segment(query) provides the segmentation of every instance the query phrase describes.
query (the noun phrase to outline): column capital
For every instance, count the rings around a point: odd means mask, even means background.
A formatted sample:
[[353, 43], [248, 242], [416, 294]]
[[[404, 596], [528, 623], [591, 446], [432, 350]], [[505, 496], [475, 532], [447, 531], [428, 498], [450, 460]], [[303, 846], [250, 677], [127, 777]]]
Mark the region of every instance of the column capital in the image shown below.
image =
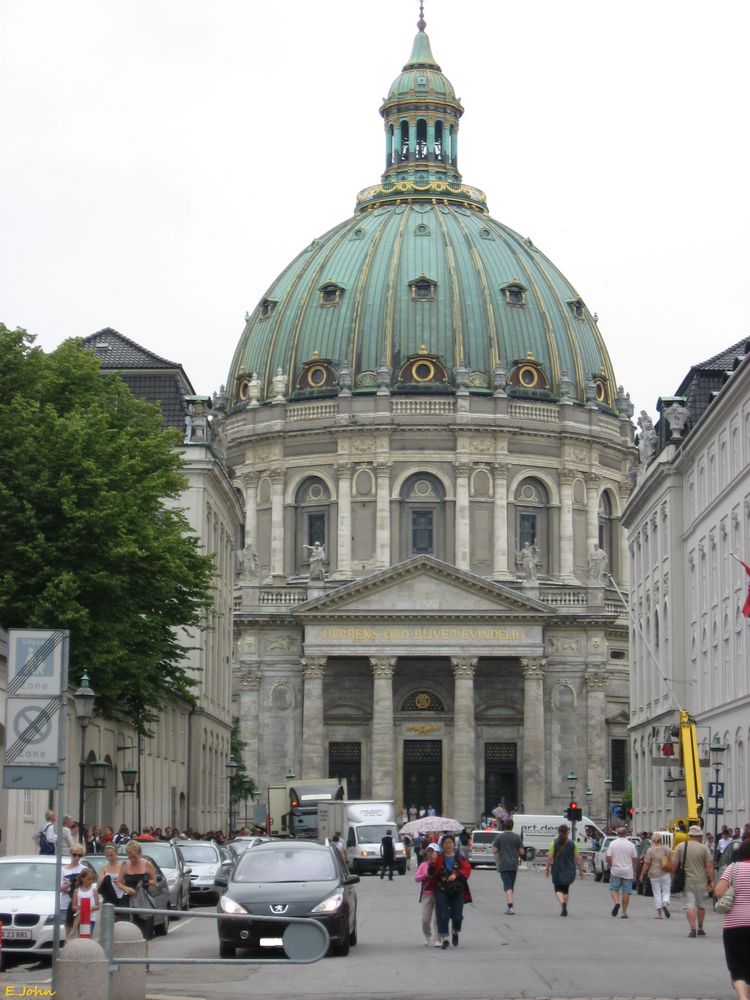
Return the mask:
[[584, 477], [587, 487], [591, 488], [595, 488], [599, 486], [602, 481], [602, 477], [596, 473], [584, 472]]
[[283, 485], [285, 478], [285, 469], [272, 469], [270, 472], [271, 481], [273, 485]]
[[312, 679], [318, 679], [324, 677], [327, 661], [327, 657], [309, 657], [301, 659], [301, 663], [303, 668], [303, 676], [305, 680]]
[[351, 478], [353, 470], [353, 463], [349, 462], [342, 462], [336, 466], [337, 475], [339, 479], [344, 479]]
[[576, 475], [575, 471], [564, 469], [559, 471], [559, 482], [561, 486], [565, 485], [566, 486], [572, 485]]
[[602, 669], [596, 669], [586, 674], [585, 680], [588, 691], [602, 691], [606, 690], [607, 684], [607, 675]]
[[257, 486], [259, 479], [259, 473], [256, 471], [245, 472], [240, 479], [245, 489], [253, 488]]
[[543, 679], [547, 662], [544, 657], [529, 657], [520, 659], [524, 678], [530, 678]]
[[451, 657], [451, 664], [455, 679], [462, 678], [473, 679], [474, 677], [478, 661], [478, 658], [458, 657]]
[[392, 465], [390, 462], [379, 461], [374, 464], [375, 473], [378, 478], [386, 478], [390, 477]]
[[471, 473], [473, 469], [473, 464], [466, 462], [456, 462], [454, 466], [456, 475], [458, 477], [468, 477]]
[[496, 462], [493, 466], [495, 477], [507, 480], [508, 476], [509, 476], [511, 467], [509, 463], [505, 462]]
[[398, 658], [378, 657], [370, 657], [370, 664], [372, 672], [374, 678], [392, 679], [393, 675]]
[[253, 670], [242, 670], [240, 674], [240, 687], [242, 690], [255, 691], [259, 690], [261, 683], [261, 677], [259, 673]]

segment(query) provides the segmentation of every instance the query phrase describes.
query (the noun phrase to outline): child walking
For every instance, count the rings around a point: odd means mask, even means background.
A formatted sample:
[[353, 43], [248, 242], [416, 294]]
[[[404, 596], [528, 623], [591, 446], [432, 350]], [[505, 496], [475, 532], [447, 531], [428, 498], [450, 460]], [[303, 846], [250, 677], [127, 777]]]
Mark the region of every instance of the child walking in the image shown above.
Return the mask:
[[425, 860], [420, 863], [414, 877], [415, 881], [422, 883], [420, 895], [422, 932], [424, 936], [424, 943], [427, 947], [432, 943], [434, 934], [435, 895], [434, 882], [428, 873], [429, 865], [433, 863], [441, 850], [437, 844], [431, 843], [427, 847]]
[[74, 936], [78, 937], [80, 932], [80, 916], [81, 900], [89, 899], [91, 904], [90, 919], [90, 934], [93, 938], [97, 911], [100, 909], [100, 896], [95, 884], [95, 873], [90, 869], [84, 868], [80, 875], [78, 887], [74, 889], [72, 900], [72, 907], [75, 915]]

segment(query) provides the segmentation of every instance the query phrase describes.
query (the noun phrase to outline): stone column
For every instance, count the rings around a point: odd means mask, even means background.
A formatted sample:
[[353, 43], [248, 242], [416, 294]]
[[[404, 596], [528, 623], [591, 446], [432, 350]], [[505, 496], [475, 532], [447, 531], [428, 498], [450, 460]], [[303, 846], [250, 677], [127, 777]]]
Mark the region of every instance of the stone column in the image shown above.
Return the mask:
[[245, 745], [243, 753], [244, 761], [248, 774], [257, 779], [259, 772], [259, 693], [261, 682], [260, 674], [251, 667], [243, 666], [241, 661], [239, 692], [239, 720], [240, 736]]
[[271, 470], [272, 494], [271, 533], [271, 575], [275, 583], [284, 580], [284, 531], [283, 527], [284, 507], [284, 488], [285, 474], [283, 469]]
[[592, 801], [593, 818], [604, 816], [606, 811], [604, 779], [607, 771], [607, 758], [606, 695], [607, 677], [602, 664], [588, 670], [586, 675], [587, 703], [587, 786], [595, 791]]
[[592, 474], [586, 474], [585, 478], [586, 484], [587, 522], [587, 540], [586, 559], [591, 553], [594, 545], [598, 545], [599, 539], [599, 506], [598, 487], [601, 481], [599, 476]]
[[337, 542], [337, 566], [334, 578], [351, 579], [351, 542], [352, 526], [351, 487], [352, 465], [348, 463], [343, 463], [337, 467], [338, 483], [338, 519]]
[[524, 681], [524, 743], [523, 748], [522, 797], [524, 813], [543, 813], [545, 808], [546, 791], [545, 756], [544, 679], [546, 661], [543, 657], [521, 658]]
[[467, 463], [456, 463], [455, 468], [455, 494], [456, 498], [455, 515], [455, 564], [458, 569], [470, 570], [470, 529], [469, 506], [469, 475], [472, 467]]
[[245, 546], [251, 545], [257, 555], [257, 494], [258, 472], [250, 472], [243, 475], [243, 480], [245, 507], [245, 525], [244, 530]]
[[394, 777], [394, 763], [395, 757], [393, 715], [393, 687], [392, 680], [397, 658], [371, 657], [370, 661], [373, 677], [372, 757], [372, 799], [377, 800], [393, 800], [395, 784]]
[[493, 578], [498, 579], [511, 579], [513, 574], [508, 569], [508, 525], [507, 502], [507, 479], [509, 471], [509, 466], [503, 463], [495, 464], [494, 487], [494, 508], [493, 527], [494, 541], [493, 564]]
[[304, 685], [303, 704], [302, 750], [303, 778], [327, 777], [327, 763], [324, 759], [324, 717], [323, 682], [327, 657], [309, 657], [302, 660]]
[[390, 564], [390, 545], [391, 529], [390, 506], [390, 463], [380, 462], [375, 467], [377, 488], [376, 501], [376, 540], [375, 553], [378, 566], [386, 569]]
[[452, 800], [450, 814], [460, 821], [468, 823], [478, 817], [476, 798], [475, 779], [477, 759], [476, 748], [475, 725], [474, 677], [478, 660], [474, 658], [450, 658], [454, 676], [454, 714], [453, 779]]
[[560, 493], [560, 576], [562, 581], [567, 583], [574, 582], [574, 546], [572, 486], [574, 476], [572, 472], [563, 470], [559, 473]]

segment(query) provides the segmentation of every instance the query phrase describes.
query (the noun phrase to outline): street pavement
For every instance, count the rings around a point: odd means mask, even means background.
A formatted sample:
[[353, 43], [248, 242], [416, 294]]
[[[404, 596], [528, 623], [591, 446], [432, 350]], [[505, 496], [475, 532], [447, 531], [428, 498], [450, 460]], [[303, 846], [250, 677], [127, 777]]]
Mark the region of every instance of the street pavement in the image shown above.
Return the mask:
[[[391, 882], [364, 876], [359, 886], [358, 944], [347, 957], [327, 958], [313, 965], [236, 966], [229, 960], [219, 966], [152, 966], [147, 979], [147, 995], [156, 998], [229, 998], [250, 996], [255, 1000], [354, 998], [358, 1000], [530, 1000], [534, 998], [576, 1000], [658, 1000], [730, 1000], [734, 995], [724, 964], [720, 918], [708, 909], [705, 938], [687, 939], [688, 927], [679, 900], [674, 901], [672, 920], [656, 921], [652, 898], [632, 896], [629, 920], [612, 917], [609, 887], [588, 876], [572, 886], [568, 918], [561, 918], [552, 888], [539, 868], [519, 872], [516, 893], [516, 916], [507, 916], [497, 874], [492, 869], [475, 869], [471, 881], [474, 903], [466, 907], [460, 945], [447, 951], [423, 946], [420, 924], [419, 891], [412, 872]], [[152, 957], [216, 957], [219, 951], [213, 922], [187, 917], [171, 925], [168, 937], [150, 943]], [[2, 978], [3, 985], [40, 983], [45, 978], [16, 966]]]

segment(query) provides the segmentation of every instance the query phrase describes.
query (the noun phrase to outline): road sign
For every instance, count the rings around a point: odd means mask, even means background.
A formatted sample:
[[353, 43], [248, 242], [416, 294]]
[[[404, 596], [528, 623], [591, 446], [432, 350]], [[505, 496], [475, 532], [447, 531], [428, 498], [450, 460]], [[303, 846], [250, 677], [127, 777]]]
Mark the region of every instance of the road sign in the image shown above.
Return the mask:
[[709, 798], [724, 798], [724, 782], [709, 782]]
[[719, 816], [724, 814], [724, 807], [709, 807], [708, 812], [711, 815], [715, 815]]

